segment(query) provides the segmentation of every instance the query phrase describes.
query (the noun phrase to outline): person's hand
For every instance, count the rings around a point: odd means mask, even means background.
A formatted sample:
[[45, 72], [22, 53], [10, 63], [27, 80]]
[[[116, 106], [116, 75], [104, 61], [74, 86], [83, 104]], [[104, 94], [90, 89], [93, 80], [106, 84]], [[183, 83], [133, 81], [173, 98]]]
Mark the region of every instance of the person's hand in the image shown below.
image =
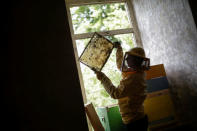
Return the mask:
[[117, 48], [121, 47], [121, 43], [117, 41], [118, 42], [114, 42], [114, 47]]
[[100, 71], [98, 71], [94, 69], [93, 70], [96, 75], [98, 80], [102, 80], [103, 76], [104, 78], [104, 73]]

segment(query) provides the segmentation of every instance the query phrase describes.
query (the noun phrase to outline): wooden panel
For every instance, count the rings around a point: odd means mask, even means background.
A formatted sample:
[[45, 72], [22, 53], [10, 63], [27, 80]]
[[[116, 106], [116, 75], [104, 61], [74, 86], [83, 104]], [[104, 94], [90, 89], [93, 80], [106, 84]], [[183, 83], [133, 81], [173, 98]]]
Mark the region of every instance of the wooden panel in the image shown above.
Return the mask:
[[106, 3], [115, 3], [120, 2], [124, 2], [127, 0], [65, 0], [67, 5], [68, 4], [71, 6], [88, 5], [93, 4], [100, 4], [103, 3], [101, 4]]
[[165, 76], [166, 76], [166, 71], [165, 73], [164, 65], [163, 64], [159, 64], [159, 65], [150, 66], [150, 68], [147, 72], [146, 70], [146, 80], [147, 80], [158, 77]]
[[98, 116], [92, 103], [88, 104], [85, 105], [85, 110], [88, 117], [91, 123], [93, 128], [94, 128], [94, 131], [105, 131], [100, 121]]
[[[111, 36], [115, 35], [124, 34], [134, 33], [133, 28], [128, 28], [126, 29], [118, 29], [114, 30], [106, 31], [97, 32], [98, 33], [101, 35], [106, 36]], [[82, 39], [91, 38], [94, 34], [95, 32], [91, 32], [89, 33], [75, 34], [73, 34], [73, 37], [76, 41], [78, 39]]]

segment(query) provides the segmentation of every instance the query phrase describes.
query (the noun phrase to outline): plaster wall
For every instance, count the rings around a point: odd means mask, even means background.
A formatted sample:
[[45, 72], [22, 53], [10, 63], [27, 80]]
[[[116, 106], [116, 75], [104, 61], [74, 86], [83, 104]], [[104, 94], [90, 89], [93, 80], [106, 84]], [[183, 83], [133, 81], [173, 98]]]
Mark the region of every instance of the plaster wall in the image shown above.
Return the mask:
[[[151, 58], [151, 65], [159, 64], [163, 63], [165, 67], [168, 78], [175, 103], [175, 105], [179, 107], [177, 111], [181, 118], [185, 120], [191, 120], [196, 123], [197, 107], [196, 103], [197, 97], [196, 93], [197, 91], [197, 38], [197, 31], [188, 1], [186, 0], [132, 0], [136, 17], [143, 45], [146, 52], [147, 57]], [[183, 113], [186, 111], [188, 113]]]

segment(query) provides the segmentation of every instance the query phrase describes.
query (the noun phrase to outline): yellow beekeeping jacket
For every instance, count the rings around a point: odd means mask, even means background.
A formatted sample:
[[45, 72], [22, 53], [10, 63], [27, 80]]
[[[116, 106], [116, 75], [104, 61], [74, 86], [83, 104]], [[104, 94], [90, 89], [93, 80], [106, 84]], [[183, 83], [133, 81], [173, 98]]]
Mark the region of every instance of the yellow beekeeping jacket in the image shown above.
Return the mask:
[[[118, 101], [120, 112], [124, 124], [127, 124], [131, 122], [139, 119], [143, 117], [144, 117], [144, 110], [143, 103], [146, 97], [145, 89], [146, 89], [145, 75], [144, 71], [137, 71], [139, 72], [129, 73], [128, 74], [122, 73], [123, 78], [120, 82], [119, 86], [117, 87], [114, 86], [109, 78], [103, 73], [102, 77], [101, 82], [105, 89], [112, 98], [117, 99], [118, 99]], [[120, 69], [123, 58], [123, 52], [121, 47], [119, 47], [118, 49], [117, 47], [116, 58], [116, 62], [118, 69]]]

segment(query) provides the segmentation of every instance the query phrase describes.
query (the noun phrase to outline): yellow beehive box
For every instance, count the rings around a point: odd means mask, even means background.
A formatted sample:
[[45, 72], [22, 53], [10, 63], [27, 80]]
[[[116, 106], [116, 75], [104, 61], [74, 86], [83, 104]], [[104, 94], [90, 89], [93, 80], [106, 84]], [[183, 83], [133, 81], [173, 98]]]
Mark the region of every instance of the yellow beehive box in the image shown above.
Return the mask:
[[149, 125], [151, 126], [173, 122], [175, 119], [175, 113], [173, 103], [170, 96], [169, 91], [168, 89], [164, 89], [166, 90], [156, 92], [149, 94], [144, 103], [145, 112], [148, 116], [149, 121]]

